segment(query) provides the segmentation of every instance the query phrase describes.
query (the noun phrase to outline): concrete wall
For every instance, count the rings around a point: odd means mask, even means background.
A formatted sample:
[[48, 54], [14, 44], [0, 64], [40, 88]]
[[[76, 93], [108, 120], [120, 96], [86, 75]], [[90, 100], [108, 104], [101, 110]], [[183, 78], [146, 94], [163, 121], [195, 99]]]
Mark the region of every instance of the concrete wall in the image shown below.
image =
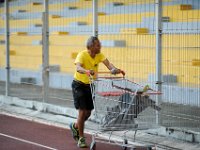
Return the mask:
[[[36, 80], [36, 85], [43, 85], [42, 78], [42, 72], [40, 71], [30, 71], [26, 70], [12, 69], [10, 73], [10, 79], [12, 83], [21, 83], [21, 78], [32, 78]], [[73, 79], [73, 76], [68, 74], [56, 72], [52, 72], [54, 73], [50, 73], [50, 87], [56, 88], [67, 89], [71, 89], [71, 83]], [[0, 81], [5, 81], [6, 79], [6, 73], [5, 69], [0, 68]]]

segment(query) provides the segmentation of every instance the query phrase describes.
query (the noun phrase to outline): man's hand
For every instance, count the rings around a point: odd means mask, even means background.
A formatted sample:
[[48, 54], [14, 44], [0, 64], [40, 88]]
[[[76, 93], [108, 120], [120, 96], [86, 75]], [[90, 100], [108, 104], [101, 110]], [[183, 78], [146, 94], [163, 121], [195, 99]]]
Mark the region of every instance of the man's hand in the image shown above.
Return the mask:
[[121, 72], [124, 77], [125, 75], [125, 73], [122, 69]]
[[115, 68], [114, 68], [110, 70], [112, 75], [113, 73], [114, 75], [119, 74], [121, 73], [124, 77], [125, 73], [123, 70]]
[[85, 72], [88, 76], [93, 75], [96, 73], [92, 70], [86, 70]]

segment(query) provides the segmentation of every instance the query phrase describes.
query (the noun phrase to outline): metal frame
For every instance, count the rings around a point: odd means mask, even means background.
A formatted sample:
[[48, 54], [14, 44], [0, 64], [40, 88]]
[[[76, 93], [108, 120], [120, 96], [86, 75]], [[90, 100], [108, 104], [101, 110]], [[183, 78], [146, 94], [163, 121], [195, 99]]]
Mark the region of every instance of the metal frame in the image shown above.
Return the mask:
[[[162, 83], [161, 78], [162, 72], [161, 67], [162, 69], [162, 60], [161, 62], [162, 58], [162, 0], [156, 0], [155, 3], [156, 13], [155, 11], [156, 15], [156, 78], [157, 90], [160, 91], [162, 90], [162, 85], [161, 85]], [[157, 95], [156, 98], [156, 102], [158, 106], [159, 103], [162, 99], [161, 95]], [[160, 123], [160, 119], [158, 118], [160, 118], [158, 112], [155, 114], [157, 114], [156, 121], [158, 125]]]
[[8, 96], [9, 96], [10, 89], [9, 85], [10, 81], [10, 54], [9, 56], [10, 50], [10, 35], [9, 20], [9, 0], [5, 0], [5, 41], [6, 45], [5, 43], [6, 55], [6, 69], [5, 67], [6, 71], [6, 81], [5, 85], [6, 83], [5, 92], [6, 92], [5, 95]]
[[42, 43], [43, 55], [42, 73], [43, 85], [43, 102], [47, 101], [49, 97], [49, 91], [48, 93], [49, 87], [49, 18], [48, 20], [49, 13], [48, 0], [44, 0], [44, 7], [43, 18], [42, 35], [42, 41], [43, 45]]

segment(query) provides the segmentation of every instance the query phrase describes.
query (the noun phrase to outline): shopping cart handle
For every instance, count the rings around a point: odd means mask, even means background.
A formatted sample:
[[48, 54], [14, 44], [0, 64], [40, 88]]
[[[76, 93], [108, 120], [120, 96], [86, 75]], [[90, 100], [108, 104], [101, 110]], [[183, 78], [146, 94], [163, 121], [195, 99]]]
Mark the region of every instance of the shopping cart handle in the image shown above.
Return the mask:
[[[111, 72], [107, 71], [103, 72], [105, 71], [100, 71], [102, 72], [97, 72], [97, 74], [111, 74]], [[124, 71], [120, 69], [120, 73], [124, 76], [125, 76], [125, 72]]]
[[98, 74], [112, 74], [108, 71], [101, 71], [99, 72], [95, 72]]

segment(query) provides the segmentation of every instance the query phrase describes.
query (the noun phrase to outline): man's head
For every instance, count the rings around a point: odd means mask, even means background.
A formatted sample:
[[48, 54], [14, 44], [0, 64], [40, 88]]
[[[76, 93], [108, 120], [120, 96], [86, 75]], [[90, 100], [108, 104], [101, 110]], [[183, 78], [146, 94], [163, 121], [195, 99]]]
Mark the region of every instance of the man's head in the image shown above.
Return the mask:
[[87, 41], [87, 48], [92, 54], [96, 54], [100, 53], [101, 45], [101, 44], [98, 38], [93, 36], [91, 36]]

